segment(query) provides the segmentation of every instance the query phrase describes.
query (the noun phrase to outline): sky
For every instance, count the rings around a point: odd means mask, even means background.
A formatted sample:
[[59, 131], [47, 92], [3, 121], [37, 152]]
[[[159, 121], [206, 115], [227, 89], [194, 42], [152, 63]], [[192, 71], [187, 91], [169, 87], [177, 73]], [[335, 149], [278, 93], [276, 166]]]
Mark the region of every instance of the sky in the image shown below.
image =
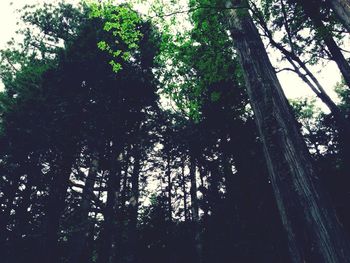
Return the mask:
[[[45, 2], [56, 2], [56, 0], [0, 0], [0, 49], [6, 47], [6, 42], [10, 40], [14, 36], [14, 32], [19, 28], [16, 24], [18, 21], [18, 14], [15, 13], [15, 10], [22, 7], [27, 4], [39, 4]], [[293, 72], [282, 72], [278, 74], [278, 76], [287, 98], [295, 98], [313, 96], [313, 94], [307, 86]], [[318, 79], [332, 98], [337, 100], [336, 94], [334, 93], [333, 89], [336, 83], [340, 81], [340, 74], [335, 62], [330, 62], [325, 65], [318, 65], [312, 68], [312, 72], [316, 75]], [[270, 49], [270, 58], [273, 64], [277, 65], [278, 54]], [[350, 50], [350, 39], [344, 43]], [[78, 2], [78, 0], [69, 0], [69, 2]], [[0, 82], [0, 90], [3, 88]]]

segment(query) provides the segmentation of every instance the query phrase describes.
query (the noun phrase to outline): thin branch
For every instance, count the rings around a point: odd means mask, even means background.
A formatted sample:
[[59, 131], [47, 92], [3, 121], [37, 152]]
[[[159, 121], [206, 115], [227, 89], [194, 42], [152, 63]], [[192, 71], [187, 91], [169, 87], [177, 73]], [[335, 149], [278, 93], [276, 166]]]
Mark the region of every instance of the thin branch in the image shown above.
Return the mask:
[[150, 17], [151, 19], [156, 17], [161, 18], [172, 16], [179, 14], [183, 14], [193, 12], [202, 9], [207, 9], [226, 10], [239, 9], [250, 8], [247, 6], [243, 5], [240, 5], [236, 6], [232, 6], [228, 7], [220, 6], [200, 6], [191, 8], [184, 10], [180, 10], [176, 11], [166, 14], [160, 15], [160, 14], [153, 16]]
[[275, 71], [277, 74], [284, 71], [290, 71], [296, 73], [296, 70], [292, 68], [281, 68], [283, 69], [275, 70]]
[[281, 2], [282, 10], [284, 21], [284, 26], [287, 33], [288, 39], [290, 45], [291, 51], [294, 55], [295, 53], [294, 49], [294, 45], [293, 43], [291, 34], [288, 22], [287, 13], [285, 7], [284, 0], [280, 0]]

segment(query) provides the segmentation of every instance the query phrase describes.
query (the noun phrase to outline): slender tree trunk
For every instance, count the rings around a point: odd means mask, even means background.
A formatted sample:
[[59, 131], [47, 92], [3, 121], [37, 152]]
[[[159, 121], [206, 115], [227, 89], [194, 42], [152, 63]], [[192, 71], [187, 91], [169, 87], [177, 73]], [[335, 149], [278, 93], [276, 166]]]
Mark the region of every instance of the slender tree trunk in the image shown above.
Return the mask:
[[182, 160], [181, 175], [182, 189], [183, 193], [184, 211], [184, 216], [185, 222], [188, 222], [188, 214], [187, 197], [186, 183], [185, 168], [185, 159], [183, 158]]
[[128, 172], [130, 163], [129, 161], [130, 157], [130, 150], [128, 146], [124, 151], [123, 158], [120, 169], [120, 183], [122, 187], [120, 190], [120, 201], [118, 201], [119, 205], [116, 209], [115, 230], [114, 230], [116, 234], [113, 240], [113, 245], [114, 247], [112, 256], [111, 261], [115, 263], [120, 262], [124, 263], [125, 256], [128, 252], [126, 246], [128, 245], [124, 238], [127, 234], [127, 229], [123, 228], [127, 220], [128, 216], [128, 211], [126, 202], [129, 195], [130, 197], [129, 182], [129, 176]]
[[[110, 158], [111, 166], [108, 176], [107, 181], [107, 197], [106, 206], [104, 210], [104, 220], [100, 236], [100, 248], [98, 254], [98, 263], [110, 263], [112, 255], [112, 247], [114, 240], [115, 235], [120, 233], [115, 233], [117, 217], [116, 212], [118, 208], [119, 203], [120, 187], [121, 177], [120, 179], [121, 165], [121, 154], [116, 145], [113, 144]], [[115, 142], [112, 143], [115, 144]]]
[[336, 63], [341, 72], [348, 87], [350, 87], [350, 66], [348, 62], [345, 58], [341, 51], [341, 50], [326, 27], [321, 19], [319, 12], [318, 3], [314, 1], [296, 0], [302, 6], [304, 10], [306, 15], [310, 18], [315, 27], [317, 31], [321, 32], [324, 42], [332, 56], [332, 58]]
[[79, 209], [78, 214], [79, 212], [80, 223], [78, 232], [72, 237], [72, 244], [70, 261], [71, 263], [80, 262], [86, 262], [87, 257], [90, 253], [88, 249], [88, 242], [91, 238], [93, 225], [89, 218], [89, 213], [91, 209], [91, 198], [94, 194], [94, 187], [98, 172], [99, 166], [99, 162], [98, 153], [94, 152], [92, 155], [92, 159], [90, 167], [88, 174], [86, 178], [85, 185], [82, 194], [82, 198]]
[[333, 10], [339, 19], [343, 24], [344, 26], [348, 31], [350, 34], [350, 1], [348, 0], [327, 0]]
[[191, 209], [192, 219], [194, 222], [198, 222], [199, 220], [199, 209], [197, 195], [197, 191], [196, 172], [196, 166], [194, 158], [191, 158], [190, 161], [190, 177], [191, 185], [190, 189], [191, 201]]
[[139, 204], [139, 179], [141, 167], [141, 158], [140, 149], [136, 148], [138, 149], [134, 149], [134, 160], [133, 171], [131, 177], [131, 181], [132, 185], [131, 187], [130, 210], [130, 216], [128, 229], [129, 229], [128, 241], [127, 252], [126, 262], [130, 263], [134, 263], [138, 262], [138, 253], [137, 249], [138, 247], [137, 224]]
[[53, 168], [53, 178], [50, 186], [49, 195], [49, 200], [47, 206], [47, 212], [46, 217], [44, 222], [45, 236], [43, 247], [44, 258], [43, 263], [56, 263], [60, 262], [60, 256], [58, 244], [59, 233], [60, 219], [64, 211], [65, 205], [65, 200], [69, 184], [69, 180], [73, 163], [73, 157], [69, 154], [70, 150], [69, 149], [66, 151], [62, 151], [60, 159], [56, 163]]
[[196, 169], [196, 164], [195, 159], [191, 154], [190, 157], [190, 177], [191, 185], [190, 189], [191, 201], [191, 207], [192, 221], [194, 225], [193, 227], [194, 231], [193, 235], [194, 235], [193, 239], [194, 241], [195, 249], [197, 260], [198, 263], [202, 263], [203, 261], [203, 252], [201, 236], [201, 232], [199, 218], [199, 207], [197, 195]]
[[[208, 162], [204, 158], [200, 161], [202, 162], [198, 161], [199, 165], [198, 166], [200, 183], [198, 184], [197, 189], [199, 189], [203, 196], [203, 200], [207, 200], [211, 197], [208, 197], [209, 193], [209, 175]], [[210, 206], [209, 202], [203, 202], [201, 207], [203, 211], [202, 221], [203, 225], [206, 225], [208, 220], [209, 214]], [[205, 182], [205, 180], [207, 183], [207, 188]]]
[[121, 213], [122, 221], [127, 215], [126, 203], [129, 193], [129, 188], [128, 190], [129, 184], [128, 172], [129, 166], [129, 156], [127, 153], [123, 170], [124, 170], [124, 175], [122, 181], [121, 200], [121, 207], [122, 205]]
[[320, 188], [319, 180], [315, 174], [307, 148], [297, 127], [296, 123], [275, 72], [270, 62], [263, 44], [248, 11], [246, 0], [231, 1], [234, 6], [240, 6], [240, 9], [230, 9], [228, 21], [236, 49], [242, 66], [248, 94], [253, 109], [269, 172], [281, 218], [288, 237], [289, 245], [292, 261], [298, 263], [307, 262], [342, 263], [350, 261], [348, 240], [336, 217], [328, 196]]
[[167, 151], [166, 156], [167, 160], [167, 164], [165, 176], [167, 180], [167, 197], [168, 209], [167, 208], [168, 215], [167, 213], [168, 221], [171, 222], [172, 220], [172, 189], [171, 170], [171, 156], [169, 151]]
[[215, 160], [208, 163], [208, 167], [210, 172], [210, 175], [208, 179], [209, 184], [208, 185], [208, 198], [211, 214], [212, 216], [216, 216], [219, 202], [220, 202], [219, 187], [220, 178], [219, 163]]

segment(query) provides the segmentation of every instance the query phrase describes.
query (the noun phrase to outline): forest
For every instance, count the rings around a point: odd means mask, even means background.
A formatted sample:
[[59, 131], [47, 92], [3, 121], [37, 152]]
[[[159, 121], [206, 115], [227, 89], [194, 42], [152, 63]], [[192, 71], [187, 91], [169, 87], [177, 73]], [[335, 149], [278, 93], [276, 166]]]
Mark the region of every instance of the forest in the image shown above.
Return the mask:
[[[0, 78], [4, 88], [0, 92], [0, 262], [7, 263], [346, 263], [350, 261], [350, 0], [141, 0], [116, 1], [108, 0], [86, 0], [74, 4], [63, 0], [39, 5], [27, 5], [17, 11], [20, 25], [15, 37], [0, 52]], [[288, 100], [277, 75], [286, 70], [302, 81], [313, 96]], [[325, 87], [315, 71], [315, 66], [320, 72], [327, 63], [335, 63], [340, 77], [335, 87]], [[279, 57], [277, 64], [272, 62], [272, 56]]]

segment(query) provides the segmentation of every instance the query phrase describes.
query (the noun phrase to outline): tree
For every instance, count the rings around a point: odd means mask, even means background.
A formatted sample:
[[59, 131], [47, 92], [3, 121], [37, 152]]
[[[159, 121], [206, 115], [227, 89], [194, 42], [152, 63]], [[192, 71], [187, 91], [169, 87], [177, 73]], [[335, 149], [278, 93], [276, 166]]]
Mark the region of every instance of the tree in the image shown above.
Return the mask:
[[323, 39], [324, 43], [327, 47], [331, 55], [331, 58], [335, 61], [345, 80], [348, 86], [350, 86], [350, 66], [348, 62], [343, 55], [341, 50], [335, 41], [331, 32], [325, 25], [322, 19], [321, 4], [319, 0], [304, 2], [306, 1], [298, 1], [300, 0], [294, 1], [291, 2], [296, 2], [299, 6], [303, 8], [306, 16], [311, 20], [316, 31], [321, 37]]
[[[270, 1], [263, 4], [264, 8], [260, 9], [253, 3], [251, 9], [257, 22], [262, 29], [264, 35], [272, 46], [282, 53], [283, 58], [289, 62], [292, 68], [285, 68], [280, 70], [289, 70], [295, 72], [327, 106], [336, 120], [343, 147], [342, 149], [345, 162], [347, 162], [348, 151], [350, 143], [347, 135], [350, 131], [350, 123], [345, 112], [342, 111], [330, 97], [317, 79], [308, 67], [308, 63], [312, 65], [314, 60], [318, 61], [317, 55], [315, 56], [318, 44], [317, 35], [304, 38], [302, 32], [307, 25], [304, 20], [297, 19], [296, 16], [302, 16], [295, 5], [281, 1]], [[285, 33], [280, 40], [276, 40], [273, 32], [283, 30]], [[314, 46], [311, 53], [309, 54], [307, 45]], [[274, 12], [266, 11], [266, 8], [273, 8]], [[268, 25], [269, 21], [271, 25], [271, 30]], [[303, 59], [306, 55], [308, 57]], [[312, 42], [317, 42], [312, 44]]]
[[[142, 45], [135, 54], [133, 62], [123, 64], [126, 74], [116, 77], [107, 63], [110, 57], [97, 49], [97, 40], [102, 33], [102, 21], [97, 19], [80, 19], [87, 16], [87, 7], [83, 10], [75, 9], [71, 6], [61, 5], [46, 9], [44, 16], [41, 9], [26, 12], [27, 23], [36, 25], [40, 33], [47, 37], [59, 35], [63, 26], [74, 33], [64, 42], [65, 47], [58, 48], [54, 56], [49, 59], [42, 55], [50, 53], [47, 49], [50, 44], [44, 42], [33, 50], [40, 51], [32, 53], [24, 48], [24, 62], [19, 69], [9, 70], [11, 62], [18, 63], [16, 56], [8, 57], [7, 61], [9, 66], [3, 68], [6, 79], [6, 91], [2, 96], [2, 129], [5, 143], [10, 134], [11, 126], [17, 131], [19, 137], [28, 138], [28, 147], [24, 148], [23, 158], [33, 158], [33, 172], [39, 172], [38, 176], [27, 175], [28, 167], [23, 160], [17, 164], [22, 169], [17, 173], [18, 181], [10, 179], [9, 192], [6, 196], [11, 199], [4, 212], [9, 215], [15, 207], [15, 214], [5, 220], [3, 226], [5, 230], [11, 223], [12, 217], [15, 225], [18, 217], [28, 208], [19, 204], [16, 197], [23, 184], [26, 189], [23, 194], [26, 203], [30, 207], [35, 195], [43, 195], [44, 199], [39, 201], [40, 213], [34, 214], [37, 221], [28, 223], [30, 228], [34, 223], [40, 225], [41, 246], [34, 246], [33, 251], [44, 249], [44, 262], [57, 262], [66, 257], [72, 261], [86, 257], [90, 260], [92, 253], [89, 238], [85, 238], [86, 234], [93, 235], [95, 222], [87, 228], [76, 226], [78, 235], [74, 237], [65, 226], [74, 218], [86, 222], [91, 221], [91, 211], [98, 211], [105, 215], [104, 228], [108, 243], [100, 249], [108, 252], [99, 254], [100, 261], [112, 254], [111, 248], [115, 241], [113, 232], [115, 223], [114, 216], [119, 209], [120, 204], [114, 198], [116, 192], [119, 196], [121, 175], [120, 170], [121, 161], [116, 158], [122, 154], [126, 144], [126, 135], [144, 122], [150, 108], [156, 108], [155, 82], [151, 70], [156, 46], [149, 40], [153, 30], [148, 23], [138, 25], [144, 36], [141, 41]], [[107, 176], [107, 209], [94, 192], [99, 169], [104, 170], [103, 176]], [[82, 195], [76, 194], [71, 188], [71, 184], [78, 187], [80, 179], [86, 182]], [[62, 251], [67, 243], [78, 244], [76, 251], [62, 255]], [[30, 185], [36, 177], [45, 182], [42, 190], [35, 182], [32, 190]], [[55, 28], [47, 27], [51, 18], [60, 19]], [[91, 168], [87, 176], [83, 172], [79, 172], [85, 165]], [[7, 51], [3, 54], [17, 55], [16, 51]], [[28, 38], [25, 43], [34, 43], [36, 39]], [[1, 157], [6, 159], [7, 152], [3, 151]], [[20, 116], [21, 118], [11, 120], [11, 116]], [[14, 147], [20, 147], [18, 138]], [[27, 178], [25, 182], [20, 181], [23, 176]], [[93, 139], [100, 136], [98, 143]], [[68, 27], [67, 20], [72, 23]], [[15, 99], [10, 100], [14, 93]], [[32, 157], [40, 156], [39, 160]], [[29, 134], [35, 135], [30, 139]], [[91, 205], [92, 199], [95, 205]]]
[[[232, 37], [241, 62], [249, 96], [264, 149], [265, 156], [281, 217], [288, 237], [292, 260], [297, 263], [306, 260], [325, 262], [346, 262], [349, 258], [347, 254], [349, 250], [347, 241], [335, 216], [326, 194], [322, 192], [305, 145], [301, 137], [290, 109], [256, 28], [251, 19], [246, 1], [234, 1], [231, 6], [236, 8], [229, 12], [230, 16], [228, 20]], [[315, 251], [310, 246], [312, 239], [314, 243]], [[299, 220], [294, 216], [299, 215]]]
[[342, 22], [344, 26], [350, 33], [350, 5], [349, 1], [345, 0], [328, 0], [325, 2], [329, 3], [341, 22]]
[[[258, 23], [261, 27], [270, 44], [275, 48], [282, 53], [284, 59], [288, 61], [293, 68], [287, 68], [284, 70], [290, 70], [296, 73], [327, 106], [337, 120], [339, 127], [344, 133], [344, 138], [346, 143], [346, 135], [350, 129], [350, 123], [344, 114], [330, 97], [317, 79], [307, 66], [314, 59], [310, 58], [305, 63], [301, 57], [305, 55], [304, 49], [295, 39], [300, 39], [301, 29], [305, 28], [300, 25], [300, 21], [294, 19], [295, 14], [294, 5], [288, 6], [282, 1], [278, 1], [274, 4], [275, 12], [269, 12], [264, 16], [263, 12], [255, 5], [252, 6], [252, 11]], [[286, 35], [279, 41], [275, 40], [272, 32], [283, 28]], [[268, 24], [269, 20], [274, 24], [272, 26], [273, 30], [268, 28]], [[265, 4], [271, 8], [273, 1]], [[289, 21], [295, 21], [296, 26]], [[312, 41], [312, 39], [307, 41], [308, 42]], [[300, 28], [298, 30], [294, 28]]]
[[[261, 7], [272, 5], [277, 8], [271, 12], [240, 0], [232, 2], [195, 0], [184, 11], [177, 5], [167, 8], [162, 4], [152, 9], [160, 13], [157, 18], [143, 17], [129, 4], [96, 3], [79, 7], [61, 4], [23, 11], [29, 29], [21, 32], [26, 38], [19, 44], [10, 44], [1, 54], [0, 72], [6, 89], [0, 95], [0, 240], [5, 263], [33, 261], [44, 250], [42, 262], [146, 262], [257, 262], [347, 262], [349, 222], [347, 180], [341, 131], [333, 115], [318, 112], [311, 100], [292, 101], [293, 111], [283, 93], [251, 15], [258, 21], [271, 41], [286, 57], [300, 74], [306, 74], [311, 87], [322, 91], [314, 77], [305, 70], [310, 58], [318, 61], [317, 51], [324, 51], [321, 35], [315, 34], [299, 39], [301, 26], [317, 32], [296, 2], [263, 1]], [[322, 2], [320, 9], [322, 20], [340, 43], [344, 32], [333, 12]], [[344, 118], [349, 110], [346, 84], [337, 86], [342, 101], [337, 107]], [[187, 27], [176, 32], [175, 15], [186, 16]], [[272, 31], [286, 27], [287, 36], [276, 41]], [[161, 22], [156, 29], [153, 18]], [[302, 50], [310, 39], [310, 48]]]

